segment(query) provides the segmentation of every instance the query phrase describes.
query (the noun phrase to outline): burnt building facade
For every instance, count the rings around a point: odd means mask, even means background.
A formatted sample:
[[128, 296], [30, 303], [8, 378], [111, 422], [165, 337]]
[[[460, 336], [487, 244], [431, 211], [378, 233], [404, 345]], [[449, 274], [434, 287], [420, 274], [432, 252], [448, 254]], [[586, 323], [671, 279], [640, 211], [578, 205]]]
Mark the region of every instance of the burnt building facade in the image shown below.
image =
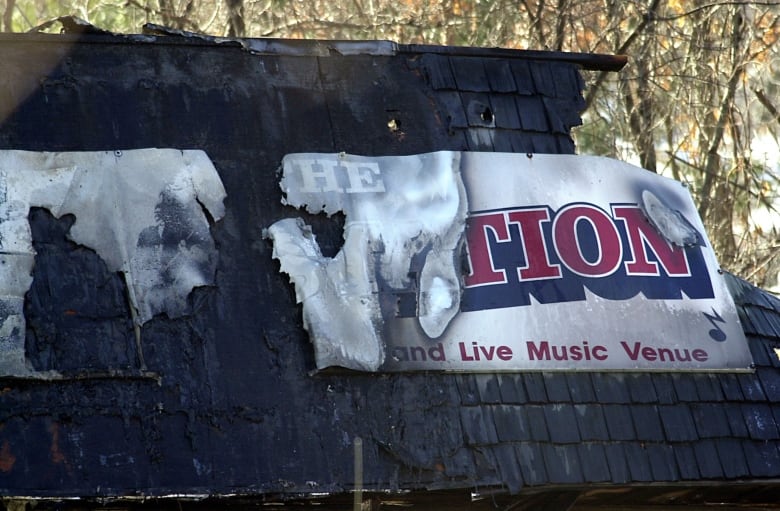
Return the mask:
[[[376, 509], [400, 502], [424, 508], [468, 508], [559, 509], [641, 505], [774, 504], [780, 495], [780, 300], [735, 277], [725, 274], [755, 367], [744, 372], [597, 372], [525, 371], [489, 373], [318, 371], [292, 283], [272, 255], [273, 247], [263, 230], [293, 210], [282, 202], [279, 167], [287, 153], [316, 153], [397, 156], [443, 151], [575, 154], [571, 133], [583, 109], [581, 70], [617, 71], [625, 61], [607, 56], [326, 41], [217, 40], [151, 29], [147, 35], [123, 36], [101, 33], [0, 35], [0, 150], [36, 153], [97, 153], [116, 162], [149, 148], [205, 151], [225, 191], [221, 196], [184, 151], [184, 167], [193, 169], [191, 201], [152, 206], [150, 242], [172, 265], [181, 246], [208, 254], [195, 265], [208, 278], [193, 280], [173, 306], [153, 293], [180, 280], [177, 274], [164, 274], [159, 282], [133, 281], [142, 272], [77, 237], [81, 214], [102, 226], [104, 209], [58, 209], [42, 198], [27, 203], [32, 280], [18, 298], [24, 322], [9, 324], [4, 337], [22, 339], [0, 351], [0, 494], [7, 509], [20, 502], [51, 506], [98, 507], [107, 501], [162, 506], [254, 505], [266, 502], [312, 502], [343, 509], [357, 495]], [[342, 247], [343, 216], [304, 213], [326, 257]], [[158, 176], [154, 173], [132, 182], [113, 180], [85, 197], [108, 197], [111, 206]], [[185, 228], [164, 218], [173, 209], [194, 208], [201, 224]], [[74, 163], [51, 156], [39, 164], [59, 180]], [[27, 164], [12, 158], [2, 171], [6, 177]], [[132, 202], [119, 218], [136, 218]]]

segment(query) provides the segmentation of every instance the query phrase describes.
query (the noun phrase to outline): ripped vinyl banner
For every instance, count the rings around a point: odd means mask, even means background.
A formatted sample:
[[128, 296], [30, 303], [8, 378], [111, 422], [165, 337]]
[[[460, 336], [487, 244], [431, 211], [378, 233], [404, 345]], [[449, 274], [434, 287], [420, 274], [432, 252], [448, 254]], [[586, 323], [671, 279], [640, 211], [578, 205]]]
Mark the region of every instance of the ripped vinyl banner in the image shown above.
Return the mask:
[[333, 258], [323, 257], [311, 229], [297, 216], [280, 220], [266, 229], [283, 272], [290, 276], [303, 309], [303, 323], [313, 343], [317, 368], [336, 366], [365, 371], [444, 370], [461, 371], [578, 370], [748, 371], [752, 361], [732, 300], [691, 197], [683, 184], [616, 160], [588, 156], [496, 153], [437, 152], [412, 156], [364, 157], [341, 154], [294, 154], [284, 157], [281, 184], [286, 204], [312, 213], [345, 214], [344, 245]]
[[30, 288], [35, 255], [28, 215], [31, 207], [47, 208], [56, 218], [70, 213], [76, 217], [69, 234], [70, 239], [95, 251], [105, 262], [109, 270], [122, 273], [128, 289], [129, 305], [136, 324], [140, 326], [163, 312], [173, 319], [189, 313], [187, 298], [194, 287], [213, 284], [217, 261], [217, 253], [207, 215], [216, 221], [224, 215], [225, 189], [211, 161], [202, 150], [139, 149], [130, 151], [62, 152], [0, 151], [0, 376], [26, 376], [34, 373], [25, 360], [25, 321], [23, 309], [25, 295]]

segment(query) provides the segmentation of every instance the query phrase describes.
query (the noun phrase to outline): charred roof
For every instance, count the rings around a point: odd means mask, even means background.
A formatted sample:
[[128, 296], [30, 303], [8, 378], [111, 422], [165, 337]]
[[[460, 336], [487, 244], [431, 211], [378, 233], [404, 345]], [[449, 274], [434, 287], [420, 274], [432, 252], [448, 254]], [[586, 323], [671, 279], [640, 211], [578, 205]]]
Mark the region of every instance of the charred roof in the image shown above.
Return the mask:
[[[207, 219], [218, 255], [214, 282], [194, 289], [187, 297], [188, 315], [158, 314], [138, 328], [128, 305], [128, 285], [95, 251], [74, 242], [68, 232], [79, 219], [36, 208], [28, 215], [35, 255], [32, 286], [24, 296], [24, 358], [35, 375], [4, 375], [0, 403], [0, 495], [12, 499], [122, 499], [177, 496], [228, 498], [239, 494], [255, 502], [370, 492], [378, 502], [406, 495], [421, 504], [444, 490], [443, 502], [488, 498], [505, 503], [607, 505], [619, 494], [669, 504], [707, 501], [739, 503], [776, 500], [780, 470], [780, 300], [735, 277], [727, 276], [756, 365], [754, 373], [587, 373], [407, 374], [317, 373], [291, 285], [274, 260], [261, 229], [289, 212], [281, 201], [277, 170], [285, 153], [310, 152], [399, 155], [442, 150], [574, 154], [571, 128], [581, 123], [583, 69], [616, 70], [625, 62], [619, 57], [532, 51], [438, 47], [377, 42], [226, 40], [175, 34], [151, 26], [146, 35], [122, 36], [85, 29], [83, 33], [0, 35], [0, 149], [42, 152], [120, 151], [160, 147], [205, 150], [226, 187], [225, 217]], [[339, 217], [310, 216], [324, 253], [337, 251], [343, 235]], [[355, 458], [359, 450], [363, 469], [356, 483]]]

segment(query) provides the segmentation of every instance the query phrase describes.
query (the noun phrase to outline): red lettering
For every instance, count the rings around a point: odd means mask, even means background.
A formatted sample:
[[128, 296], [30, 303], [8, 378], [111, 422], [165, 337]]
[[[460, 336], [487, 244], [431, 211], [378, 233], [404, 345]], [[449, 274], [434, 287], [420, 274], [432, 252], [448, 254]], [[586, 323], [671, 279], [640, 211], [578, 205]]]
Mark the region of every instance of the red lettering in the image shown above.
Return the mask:
[[481, 346], [477, 341], [471, 342], [470, 352], [467, 352], [467, 348], [464, 342], [459, 342], [458, 344], [461, 358], [462, 361], [479, 361], [483, 359], [491, 362], [496, 357], [501, 360], [506, 361], [512, 359], [513, 353], [510, 347], [504, 345], [496, 346]]
[[607, 348], [601, 345], [590, 347], [588, 341], [583, 341], [581, 345], [550, 345], [548, 341], [542, 341], [538, 343], [529, 340], [526, 345], [529, 360], [550, 360], [565, 361], [570, 360], [574, 361], [591, 360], [605, 361], [608, 357]]
[[682, 349], [678, 348], [656, 348], [648, 346], [643, 346], [641, 342], [635, 342], [631, 345], [625, 341], [621, 341], [621, 345], [628, 357], [633, 361], [637, 361], [640, 357], [645, 360], [652, 362], [657, 360], [660, 362], [690, 362], [692, 359], [698, 362], [704, 362], [708, 360], [708, 355], [706, 351], [701, 349], [695, 349], [691, 351], [687, 348]]
[[487, 348], [483, 346], [479, 346], [479, 348], [483, 355], [486, 360], [492, 360], [494, 354], [495, 348], [494, 346], [489, 346], [491, 347]]
[[497, 355], [500, 360], [505, 361], [511, 360], [513, 356], [513, 352], [509, 346], [502, 345], [497, 348]]
[[632, 361], [637, 361], [640, 351], [641, 345], [639, 342], [634, 343], [634, 347], [632, 350], [625, 341], [621, 341], [621, 345], [624, 349], [627, 354]]
[[518, 269], [519, 280], [531, 280], [557, 278], [561, 276], [559, 265], [550, 264], [547, 248], [544, 238], [541, 223], [549, 221], [549, 212], [547, 208], [538, 208], [513, 211], [508, 214], [509, 222], [517, 224], [521, 233], [524, 251], [526, 266]]
[[510, 240], [505, 215], [501, 213], [488, 214], [472, 216], [469, 219], [469, 227], [467, 231], [467, 246], [469, 259], [471, 267], [471, 273], [465, 277], [465, 286], [470, 287], [502, 283], [507, 282], [505, 271], [501, 269], [496, 269], [494, 265], [488, 239], [488, 229], [494, 233], [497, 242], [506, 242]]
[[690, 276], [690, 271], [685, 251], [680, 247], [673, 246], [663, 238], [647, 220], [639, 208], [635, 206], [615, 206], [612, 213], [617, 218], [623, 220], [628, 235], [629, 247], [632, 259], [624, 264], [628, 275], [648, 275], [655, 276], [659, 275], [658, 263], [648, 260], [648, 250], [652, 251], [658, 261], [669, 276]]
[[[654, 361], [656, 360], [658, 356], [656, 350], [650, 347], [644, 347], [641, 349], [642, 357], [649, 361]], [[663, 357], [661, 359], [663, 362]]]
[[459, 349], [462, 361], [471, 361], [475, 360], [475, 358], [467, 354], [465, 345], [463, 342], [459, 342]]
[[[559, 257], [570, 270], [582, 276], [599, 277], [610, 275], [618, 268], [622, 259], [622, 247], [619, 233], [611, 218], [603, 211], [593, 206], [587, 205], [573, 205], [559, 211], [553, 223], [553, 231], [556, 248]], [[588, 261], [582, 251], [582, 244], [578, 234], [579, 223], [584, 221], [589, 223], [596, 238], [595, 246], [599, 249], [598, 257], [593, 261]]]
[[595, 346], [592, 351], [593, 355], [593, 357], [597, 360], [602, 361], [607, 359], [608, 358], [607, 351], [606, 347], [599, 345]]

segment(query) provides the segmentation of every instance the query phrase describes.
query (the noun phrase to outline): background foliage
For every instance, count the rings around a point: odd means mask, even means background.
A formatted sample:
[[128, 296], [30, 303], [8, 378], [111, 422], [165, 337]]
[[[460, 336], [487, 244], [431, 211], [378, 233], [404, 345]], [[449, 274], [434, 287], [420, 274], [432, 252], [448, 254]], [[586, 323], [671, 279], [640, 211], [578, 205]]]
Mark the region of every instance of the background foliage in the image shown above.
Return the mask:
[[688, 183], [723, 267], [763, 287], [777, 289], [780, 264], [780, 220], [778, 194], [778, 130], [780, 126], [780, 1], [591, 0], [71, 0], [6, 0], [2, 21], [3, 31], [35, 31], [43, 22], [62, 15], [74, 15], [101, 28], [119, 33], [137, 33], [145, 22], [214, 36], [350, 39], [390, 39], [398, 42], [557, 50], [629, 55], [629, 63], [621, 73], [587, 73], [585, 125], [574, 130], [579, 152], [620, 158]]

